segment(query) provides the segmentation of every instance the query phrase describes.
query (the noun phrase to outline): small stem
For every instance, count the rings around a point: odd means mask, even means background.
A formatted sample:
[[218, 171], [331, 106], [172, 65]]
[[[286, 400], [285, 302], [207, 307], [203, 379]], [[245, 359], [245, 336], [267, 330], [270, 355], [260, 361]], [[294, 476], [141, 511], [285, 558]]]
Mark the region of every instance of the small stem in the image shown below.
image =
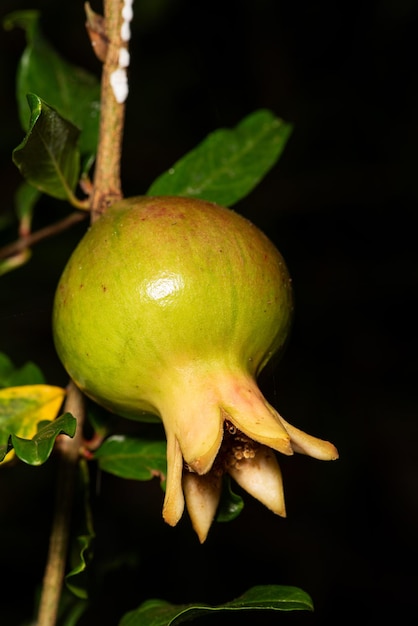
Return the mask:
[[57, 234], [86, 219], [88, 215], [87, 213], [79, 212], [74, 212], [62, 219], [37, 231], [30, 233], [7, 245], [0, 249], [0, 259], [9, 257], [21, 252], [47, 238]]
[[5, 259], [0, 261], [0, 276], [25, 264], [29, 260], [31, 253], [29, 249], [25, 248], [25, 249]]
[[50, 538], [48, 557], [43, 580], [42, 592], [38, 614], [37, 626], [55, 626], [57, 618], [67, 558], [74, 488], [80, 455], [84, 417], [84, 405], [82, 393], [70, 382], [67, 392], [67, 397], [64, 410], [71, 413], [77, 418], [77, 430], [73, 439], [66, 436], [61, 437], [57, 445], [57, 449], [59, 456], [59, 467], [56, 486], [56, 497], [53, 522]]
[[121, 36], [123, 0], [104, 0], [104, 10], [106, 37], [108, 42], [106, 56], [102, 71], [101, 86], [101, 111], [98, 152], [96, 159], [93, 192], [91, 197], [92, 222], [111, 205], [114, 201], [122, 198], [120, 168], [125, 110], [125, 104], [116, 100], [114, 91], [111, 84], [111, 77], [114, 72], [119, 69], [120, 57], [120, 50], [127, 47]]
[[73, 207], [78, 209], [82, 211], [89, 211], [90, 207], [89, 199], [87, 199], [81, 200], [74, 195], [71, 191], [68, 191], [68, 200], [69, 202]]

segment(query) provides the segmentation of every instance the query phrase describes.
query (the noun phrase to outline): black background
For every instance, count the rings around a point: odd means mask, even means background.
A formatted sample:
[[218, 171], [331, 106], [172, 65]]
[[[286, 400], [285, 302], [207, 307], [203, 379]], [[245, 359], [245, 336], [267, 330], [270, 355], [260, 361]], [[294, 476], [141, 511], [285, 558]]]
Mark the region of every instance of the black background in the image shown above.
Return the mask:
[[[418, 506], [416, 367], [417, 269], [416, 221], [417, 199], [417, 3], [410, 0], [354, 1], [350, 3], [214, 0], [210, 2], [136, 0], [122, 173], [125, 195], [144, 193], [155, 177], [218, 126], [235, 126], [248, 112], [265, 107], [294, 124], [294, 133], [280, 161], [256, 190], [235, 208], [257, 223], [279, 247], [289, 266], [295, 290], [296, 311], [291, 340], [280, 363], [266, 371], [259, 384], [288, 421], [337, 445], [341, 459], [331, 464], [299, 456], [282, 461], [288, 512], [287, 520], [275, 517], [255, 502], [247, 501], [243, 514], [231, 524], [215, 524], [206, 543], [200, 547], [185, 516], [176, 529], [166, 527], [160, 517], [162, 494], [158, 483], [132, 483], [101, 475], [94, 491], [98, 563], [104, 567], [114, 555], [122, 555], [122, 567], [103, 576], [101, 593], [83, 624], [116, 625], [120, 615], [152, 596], [175, 602], [220, 602], [229, 600], [256, 584], [297, 585], [313, 596], [314, 614], [263, 614], [256, 617], [258, 623], [324, 625], [361, 618], [376, 623], [385, 618], [413, 624], [418, 578], [416, 573]], [[53, 502], [54, 462], [38, 468], [3, 468], [0, 477], [0, 531], [2, 570], [6, 580], [1, 591], [2, 625], [16, 626], [31, 616], [34, 588], [41, 582]], [[0, 279], [0, 348], [19, 365], [31, 359], [40, 364], [51, 383], [65, 384], [66, 378], [54, 353], [49, 326], [54, 285], [84, 225], [34, 248], [30, 264]], [[0, 34], [1, 213], [8, 215], [21, 177], [11, 162], [11, 151], [24, 137], [17, 120], [14, 92], [16, 64], [25, 44], [23, 33], [17, 30]], [[100, 74], [85, 34], [82, 2], [2, 0], [2, 15], [16, 9], [41, 8], [45, 34], [67, 59]], [[44, 198], [34, 221], [37, 228], [66, 214], [68, 206]], [[228, 618], [228, 624], [245, 623], [242, 615]], [[1, 236], [7, 242], [16, 235], [11, 229]]]

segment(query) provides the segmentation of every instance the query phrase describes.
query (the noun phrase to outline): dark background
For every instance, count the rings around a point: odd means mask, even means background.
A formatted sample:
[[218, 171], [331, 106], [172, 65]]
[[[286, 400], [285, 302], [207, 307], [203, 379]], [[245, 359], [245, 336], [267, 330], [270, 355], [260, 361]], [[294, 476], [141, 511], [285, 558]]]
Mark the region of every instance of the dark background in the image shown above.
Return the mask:
[[[314, 614], [263, 614], [255, 619], [261, 624], [327, 625], [361, 618], [374, 623], [391, 618], [404, 625], [415, 623], [418, 501], [416, 369], [417, 269], [416, 221], [417, 199], [417, 2], [407, 0], [354, 1], [350, 3], [260, 0], [196, 2], [189, 0], [136, 0], [131, 49], [132, 58], [122, 170], [125, 195], [143, 193], [157, 175], [219, 126], [233, 126], [254, 109], [265, 107], [294, 124], [294, 132], [278, 165], [251, 195], [235, 207], [259, 225], [281, 249], [293, 278], [296, 306], [294, 327], [286, 353], [275, 368], [270, 367], [260, 380], [264, 391], [288, 421], [338, 445], [340, 461], [324, 463], [300, 456], [282, 460], [288, 511], [287, 520], [277, 518], [249, 499], [241, 516], [231, 524], [215, 524], [206, 543], [200, 547], [185, 516], [176, 529], [166, 528], [160, 517], [162, 494], [158, 483], [133, 483], [99, 475], [94, 493], [98, 564], [108, 569], [86, 624], [116, 625], [120, 615], [152, 596], [175, 602], [220, 602], [229, 600], [256, 584], [297, 585], [313, 596]], [[0, 479], [0, 537], [2, 570], [6, 581], [1, 590], [2, 625], [17, 626], [30, 616], [34, 591], [42, 576], [52, 508], [55, 466], [53, 461], [39, 468], [2, 468]], [[84, 225], [34, 248], [30, 264], [0, 279], [0, 348], [19, 365], [31, 359], [40, 364], [51, 383], [65, 384], [66, 378], [54, 353], [50, 333], [50, 312], [55, 283]], [[17, 30], [0, 34], [1, 179], [3, 216], [9, 214], [20, 179], [10, 153], [23, 137], [17, 118], [14, 96], [15, 66], [24, 46], [23, 33]], [[45, 34], [66, 58], [99, 74], [100, 66], [92, 54], [84, 30], [83, 2], [2, 0], [1, 13], [24, 8], [41, 8]], [[66, 214], [68, 206], [44, 198], [34, 221], [37, 227]], [[116, 571], [107, 566], [115, 555], [122, 555], [122, 566]], [[12, 227], [2, 235], [4, 242], [15, 238]], [[228, 617], [228, 624], [246, 623], [242, 617]]]

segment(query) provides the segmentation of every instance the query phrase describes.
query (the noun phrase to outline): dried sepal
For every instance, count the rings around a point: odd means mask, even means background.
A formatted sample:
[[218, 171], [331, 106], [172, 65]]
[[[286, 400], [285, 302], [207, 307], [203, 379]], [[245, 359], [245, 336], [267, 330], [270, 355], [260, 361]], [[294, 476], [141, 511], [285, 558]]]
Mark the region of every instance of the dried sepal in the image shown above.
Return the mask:
[[285, 502], [281, 470], [276, 458], [275, 452], [266, 446], [259, 446], [254, 452], [254, 456], [247, 458], [243, 458], [231, 466], [228, 471], [231, 477], [247, 492], [276, 514], [283, 517], [286, 516]]
[[282, 423], [291, 438], [291, 444], [294, 452], [307, 455], [319, 460], [336, 460], [340, 457], [337, 448], [331, 443], [313, 436], [293, 426], [281, 417]]
[[212, 471], [205, 475], [199, 475], [186, 470], [183, 475], [183, 488], [187, 509], [193, 528], [198, 536], [200, 542], [203, 543], [206, 539], [210, 528], [215, 517], [221, 496], [222, 486], [222, 477], [218, 474]]
[[174, 434], [168, 431], [167, 434], [167, 465], [168, 469], [165, 495], [162, 514], [165, 522], [172, 526], [176, 525], [182, 516], [184, 509], [184, 497], [182, 488], [183, 456], [177, 439]]

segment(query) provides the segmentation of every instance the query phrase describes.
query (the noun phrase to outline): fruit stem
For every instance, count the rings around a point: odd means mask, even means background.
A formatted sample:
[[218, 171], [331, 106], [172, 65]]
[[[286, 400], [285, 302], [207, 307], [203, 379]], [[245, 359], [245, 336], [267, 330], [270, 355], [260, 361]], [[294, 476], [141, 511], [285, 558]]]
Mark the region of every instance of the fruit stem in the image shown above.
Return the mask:
[[64, 435], [57, 440], [57, 450], [59, 454], [59, 465], [56, 486], [56, 496], [53, 522], [50, 536], [49, 549], [42, 587], [42, 591], [38, 613], [37, 626], [55, 626], [57, 618], [67, 558], [74, 489], [79, 464], [84, 416], [84, 407], [83, 396], [76, 386], [71, 382], [68, 387], [64, 410], [74, 415], [77, 419], [77, 429], [73, 440]]
[[120, 170], [124, 122], [125, 116], [125, 102], [127, 95], [127, 77], [126, 70], [129, 63], [128, 45], [129, 41], [129, 25], [131, 9], [131, 3], [127, 0], [104, 0], [104, 24], [106, 44], [106, 49], [101, 78], [101, 104], [99, 138], [92, 193], [90, 198], [91, 218], [92, 223], [115, 201], [122, 198], [121, 178]]

